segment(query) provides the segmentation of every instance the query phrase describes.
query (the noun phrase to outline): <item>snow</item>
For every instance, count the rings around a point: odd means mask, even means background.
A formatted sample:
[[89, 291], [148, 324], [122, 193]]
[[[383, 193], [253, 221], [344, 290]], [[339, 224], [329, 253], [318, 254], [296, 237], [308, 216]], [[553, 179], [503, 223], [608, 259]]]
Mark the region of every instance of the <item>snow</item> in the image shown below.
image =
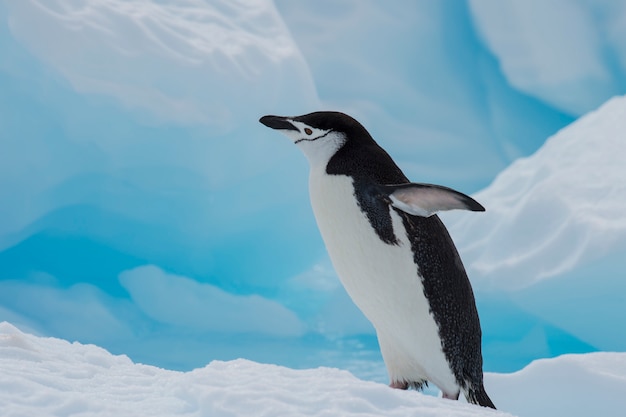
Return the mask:
[[532, 156], [518, 160], [500, 174], [489, 187], [474, 196], [490, 209], [482, 216], [464, 216], [462, 223], [454, 226], [460, 237], [458, 244], [467, 258], [476, 283], [482, 287], [491, 286], [510, 288], [521, 288], [563, 274], [591, 261], [626, 249], [626, 216], [622, 210], [626, 205], [626, 184], [623, 180], [625, 171], [621, 158], [626, 152], [626, 144], [623, 139], [626, 131], [626, 97], [619, 97], [611, 100], [597, 110], [586, 115], [547, 140], [543, 147]]
[[565, 355], [552, 359], [536, 360], [520, 371], [510, 374], [487, 374], [491, 397], [498, 399], [503, 398], [501, 408], [522, 416], [617, 416], [622, 414], [626, 403], [623, 393], [626, 380], [626, 353], [599, 352], [581, 355]]
[[0, 316], [33, 333], [96, 344], [136, 361], [186, 371], [214, 360], [246, 359], [302, 368], [333, 365], [379, 383], [387, 380], [372, 327], [347, 297], [330, 265], [308, 204], [307, 164], [298, 151], [256, 122], [264, 114], [299, 114], [322, 109], [342, 110], [360, 119], [414, 181], [442, 184], [469, 194], [487, 186], [510, 164], [514, 165], [477, 197], [488, 211], [447, 218], [474, 283], [483, 327], [486, 370], [517, 371], [538, 358], [600, 350], [626, 350], [624, 334], [609, 328], [622, 315], [624, 227], [623, 170], [620, 166], [623, 98], [618, 98], [542, 144], [555, 132], [616, 95], [626, 94], [626, 12], [622, 1], [405, 2], [364, 0], [299, 2], [259, 0], [0, 0]]
[[[506, 298], [511, 304], [500, 311], [520, 309], [527, 315], [560, 329], [574, 339], [598, 350], [626, 350], [626, 335], [612, 330], [607, 324], [626, 314], [622, 296], [626, 290], [622, 272], [624, 267], [623, 254], [626, 249], [626, 185], [623, 180], [626, 173], [622, 159], [626, 152], [626, 144], [623, 139], [626, 131], [626, 96], [613, 98], [597, 110], [586, 115], [548, 139], [545, 145], [532, 156], [518, 160], [500, 174], [488, 188], [473, 196], [488, 209], [482, 216], [467, 216], [448, 223], [477, 291], [487, 298]], [[568, 352], [573, 342], [547, 338], [547, 348]], [[525, 331], [521, 325], [517, 332], [521, 342]]]
[[491, 396], [502, 411], [494, 411], [473, 405], [433, 397], [410, 391], [393, 390], [382, 384], [359, 380], [348, 372], [329, 368], [297, 370], [240, 359], [226, 362], [214, 361], [204, 367], [185, 372], [177, 372], [132, 362], [128, 357], [112, 355], [100, 347], [52, 338], [43, 338], [24, 333], [4, 321], [0, 326], [0, 410], [4, 416], [120, 415], [147, 416], [332, 416], [491, 416], [550, 417], [561, 414], [571, 417], [598, 415], [607, 417], [620, 415], [626, 405], [626, 400], [622, 394], [626, 386], [626, 353], [602, 353], [582, 355], [567, 355], [555, 359], [535, 361], [526, 368], [513, 374], [486, 374], [486, 384]]
[[481, 407], [431, 397], [416, 393], [393, 390], [384, 385], [359, 380], [346, 371], [327, 368], [294, 370], [274, 365], [261, 364], [242, 359], [227, 362], [215, 361], [204, 367], [187, 372], [177, 372], [134, 363], [127, 356], [115, 356], [94, 345], [85, 345], [52, 338], [41, 338], [23, 333], [8, 323], [0, 323], [0, 410], [3, 416], [28, 416], [105, 415], [128, 416], [293, 416], [399, 416], [416, 415], [429, 417], [444, 416], [505, 416], [510, 414], [492, 412]]

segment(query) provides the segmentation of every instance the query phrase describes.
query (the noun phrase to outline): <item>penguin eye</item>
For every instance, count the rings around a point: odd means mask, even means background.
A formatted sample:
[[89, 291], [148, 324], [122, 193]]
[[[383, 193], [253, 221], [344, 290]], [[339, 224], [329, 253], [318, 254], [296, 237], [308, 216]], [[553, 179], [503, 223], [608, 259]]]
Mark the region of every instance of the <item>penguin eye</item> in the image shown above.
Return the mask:
[[308, 135], [310, 135], [314, 132], [309, 128], [308, 127], [304, 129], [304, 132]]

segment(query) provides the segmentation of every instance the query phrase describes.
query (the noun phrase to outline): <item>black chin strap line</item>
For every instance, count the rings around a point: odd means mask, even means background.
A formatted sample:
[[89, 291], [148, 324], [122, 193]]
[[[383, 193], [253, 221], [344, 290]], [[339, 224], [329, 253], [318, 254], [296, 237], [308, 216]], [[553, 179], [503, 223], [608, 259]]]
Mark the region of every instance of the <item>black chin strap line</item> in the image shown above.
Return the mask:
[[302, 138], [295, 141], [294, 143], [297, 144], [303, 141], [311, 141], [309, 142], [315, 141], [319, 139], [323, 138], [334, 131], [334, 130], [331, 129], [323, 135], [313, 138]]

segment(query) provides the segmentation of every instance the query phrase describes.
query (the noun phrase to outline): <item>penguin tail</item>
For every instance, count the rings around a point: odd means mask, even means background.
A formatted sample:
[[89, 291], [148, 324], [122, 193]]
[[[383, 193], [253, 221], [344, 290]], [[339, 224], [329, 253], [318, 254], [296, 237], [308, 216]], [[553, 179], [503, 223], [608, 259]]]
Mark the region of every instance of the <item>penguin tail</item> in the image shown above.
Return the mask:
[[465, 393], [466, 398], [468, 402], [479, 405], [485, 407], [496, 409], [494, 404], [486, 392], [483, 384], [481, 383], [479, 386], [468, 389]]

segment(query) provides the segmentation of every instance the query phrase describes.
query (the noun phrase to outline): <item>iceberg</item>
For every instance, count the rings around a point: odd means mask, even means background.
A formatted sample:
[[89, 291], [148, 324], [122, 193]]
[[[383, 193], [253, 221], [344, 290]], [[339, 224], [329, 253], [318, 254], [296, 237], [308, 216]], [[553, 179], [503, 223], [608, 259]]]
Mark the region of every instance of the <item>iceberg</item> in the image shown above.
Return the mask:
[[[623, 6], [618, 2], [527, 3], [350, 1], [294, 2], [261, 0], [0, 0], [0, 317], [32, 333], [98, 345], [136, 361], [181, 370], [202, 366], [210, 360], [246, 359], [295, 367], [338, 366], [375, 381], [386, 381], [372, 328], [348, 299], [331, 268], [307, 201], [307, 164], [298, 151], [257, 124], [263, 114], [302, 114], [322, 108], [353, 114], [395, 158], [413, 181], [440, 183], [471, 194], [487, 186], [509, 165], [541, 148], [546, 138], [615, 94], [626, 94]], [[569, 186], [556, 176], [540, 172], [506, 180], [526, 189], [524, 204], [498, 203], [499, 193], [484, 191], [488, 213], [452, 226], [476, 286], [485, 333], [487, 370], [518, 370], [537, 358], [569, 352], [624, 348], [622, 336], [594, 324], [623, 310], [618, 304], [621, 232], [618, 227], [620, 196], [609, 185], [619, 174], [585, 172], [596, 179], [585, 189], [551, 201], [550, 192], [532, 193], [533, 184]], [[579, 145], [599, 168], [612, 162], [620, 147], [602, 154], [603, 146]], [[555, 171], [567, 168], [569, 145], [558, 139], [553, 154]], [[534, 216], [544, 218], [545, 231], [527, 229], [529, 234], [513, 238], [506, 230], [517, 231]], [[536, 13], [545, 45], [531, 32]], [[492, 240], [471, 248], [472, 237], [489, 235]], [[570, 19], [557, 19], [560, 9], [567, 9]], [[550, 56], [555, 44], [563, 53]], [[577, 194], [586, 199], [572, 206]], [[553, 305], [556, 290], [563, 296]]]
[[609, 97], [624, 93], [624, 71], [626, 67], [626, 47], [624, 23], [626, 16], [626, 7], [620, 1], [605, 1], [600, 3], [574, 2], [560, 0], [500, 2], [496, 0], [481, 1], [469, 0], [469, 6], [480, 37], [495, 56], [507, 80], [515, 87], [569, 114], [580, 116], [598, 107]]

